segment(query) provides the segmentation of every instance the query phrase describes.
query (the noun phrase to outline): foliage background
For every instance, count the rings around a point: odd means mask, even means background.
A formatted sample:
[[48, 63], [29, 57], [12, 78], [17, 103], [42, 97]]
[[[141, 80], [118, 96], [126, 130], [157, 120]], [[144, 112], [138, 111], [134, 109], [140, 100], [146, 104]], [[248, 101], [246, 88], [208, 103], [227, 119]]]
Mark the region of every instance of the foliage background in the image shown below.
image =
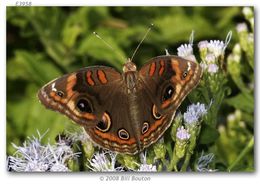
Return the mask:
[[[140, 67], [152, 57], [165, 54], [164, 49], [167, 48], [171, 54], [177, 54], [176, 50], [179, 45], [188, 41], [191, 30], [195, 31], [195, 45], [202, 40], [217, 39], [224, 40], [227, 33], [232, 30], [234, 35], [225, 53], [230, 53], [234, 45], [239, 40], [235, 30], [237, 23], [245, 22], [242, 12], [242, 7], [7, 7], [7, 135], [7, 154], [13, 154], [14, 149], [10, 143], [22, 144], [28, 136], [35, 135], [37, 129], [42, 133], [49, 129], [47, 141], [54, 142], [57, 135], [66, 129], [77, 126], [61, 115], [45, 109], [38, 101], [36, 95], [39, 88], [49, 81], [66, 73], [74, 71], [85, 66], [96, 65], [105, 65], [115, 67], [120, 71], [124, 62], [116, 53], [112, 51], [92, 34], [94, 30], [103, 37], [119, 53], [125, 57], [130, 57], [151, 23], [155, 25], [142, 45], [133, 61]], [[228, 85], [231, 91], [221, 106], [217, 120], [218, 126], [227, 130], [235, 130], [234, 135], [216, 137], [207, 144], [202, 144], [197, 147], [209, 152], [214, 152], [217, 160], [218, 169], [225, 170], [239, 155], [253, 134], [254, 109], [253, 96], [248, 100], [241, 96], [241, 90], [230, 76], [228, 76]], [[231, 129], [227, 124], [227, 116], [237, 110], [243, 113], [240, 121], [244, 121], [244, 128], [235, 126]], [[235, 170], [251, 171], [254, 169], [253, 150], [251, 150]], [[255, 75], [246, 66], [243, 70], [243, 79], [247, 81]], [[179, 109], [185, 112], [186, 106], [190, 103], [188, 98]]]

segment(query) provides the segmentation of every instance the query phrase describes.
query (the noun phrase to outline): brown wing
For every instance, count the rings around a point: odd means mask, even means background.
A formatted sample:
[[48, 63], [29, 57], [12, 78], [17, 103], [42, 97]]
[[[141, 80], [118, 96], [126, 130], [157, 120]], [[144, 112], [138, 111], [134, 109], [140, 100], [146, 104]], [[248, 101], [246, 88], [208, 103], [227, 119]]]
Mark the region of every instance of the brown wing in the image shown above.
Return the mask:
[[50, 109], [58, 111], [84, 127], [86, 131], [94, 142], [103, 147], [111, 150], [126, 153], [124, 152], [132, 153], [137, 151], [137, 141], [134, 135], [134, 131], [131, 124], [129, 116], [127, 93], [127, 90], [123, 81], [121, 74], [112, 68], [99, 66], [97, 67], [91, 67], [82, 69], [76, 72], [64, 76], [49, 83], [39, 91], [38, 96], [43, 105]]
[[142, 104], [144, 108], [144, 114], [147, 119], [147, 123], [142, 123], [143, 132], [142, 133], [141, 140], [144, 148], [157, 141], [169, 127], [171, 124], [174, 116], [177, 109], [184, 99], [193, 88], [199, 83], [202, 73], [201, 67], [197, 63], [175, 56], [160, 56], [150, 60], [149, 62], [142, 67], [139, 73], [141, 83], [144, 88], [142, 92], [144, 100]]

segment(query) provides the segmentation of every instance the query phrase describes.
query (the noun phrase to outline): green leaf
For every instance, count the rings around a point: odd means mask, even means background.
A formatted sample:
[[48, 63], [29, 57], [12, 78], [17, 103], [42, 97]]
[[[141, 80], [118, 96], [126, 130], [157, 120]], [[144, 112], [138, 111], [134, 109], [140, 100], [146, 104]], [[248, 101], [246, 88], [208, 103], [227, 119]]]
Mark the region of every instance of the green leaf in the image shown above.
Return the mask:
[[15, 51], [15, 57], [7, 63], [7, 78], [11, 80], [23, 79], [28, 81], [31, 82], [37, 83], [38, 85], [42, 85], [46, 83], [52, 79], [61, 75], [61, 73], [56, 66], [46, 59], [45, 59], [43, 55], [39, 53], [34, 53], [27, 51], [21, 50], [19, 50]]
[[[37, 129], [42, 134], [48, 130], [47, 137], [43, 138], [43, 143], [48, 143], [46, 142], [54, 143], [56, 135], [60, 133], [66, 128], [73, 124], [69, 119], [55, 112], [48, 110], [42, 105], [41, 105], [36, 96], [38, 89], [38, 87], [34, 85], [27, 86], [24, 96], [19, 99], [13, 100], [8, 100], [7, 105], [7, 125], [12, 127], [7, 127], [8, 145], [12, 142], [19, 141], [19, 139], [24, 139], [24, 140], [28, 137], [33, 135], [37, 137]], [[22, 143], [23, 141], [19, 142]]]
[[201, 131], [199, 139], [199, 144], [209, 144], [214, 142], [218, 139], [219, 135], [219, 131], [218, 133], [217, 129], [213, 128], [212, 126], [206, 125], [202, 125]]
[[252, 94], [241, 93], [239, 94], [238, 95], [231, 98], [225, 100], [225, 101], [228, 105], [232, 106], [237, 109], [239, 109], [245, 112], [249, 113], [253, 113], [254, 111], [254, 98]]
[[97, 38], [93, 34], [84, 39], [81, 44], [79, 50], [80, 55], [88, 55], [98, 60], [103, 61], [113, 66], [118, 69], [122, 69], [123, 64], [125, 63], [124, 58], [126, 61], [126, 58], [123, 51], [120, 48], [113, 40], [113, 39], [108, 36], [109, 37], [105, 37], [107, 42], [108, 43], [112, 46], [113, 50], [109, 47], [107, 45]]

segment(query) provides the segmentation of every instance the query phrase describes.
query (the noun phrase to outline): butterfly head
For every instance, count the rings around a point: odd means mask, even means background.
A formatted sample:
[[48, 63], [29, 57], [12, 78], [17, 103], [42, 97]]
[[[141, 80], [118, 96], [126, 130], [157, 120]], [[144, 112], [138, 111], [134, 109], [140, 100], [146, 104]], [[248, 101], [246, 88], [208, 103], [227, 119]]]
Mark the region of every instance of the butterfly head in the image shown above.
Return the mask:
[[128, 58], [128, 59], [124, 65], [123, 68], [123, 72], [125, 73], [131, 71], [136, 71], [137, 69], [136, 65], [132, 62], [130, 58]]

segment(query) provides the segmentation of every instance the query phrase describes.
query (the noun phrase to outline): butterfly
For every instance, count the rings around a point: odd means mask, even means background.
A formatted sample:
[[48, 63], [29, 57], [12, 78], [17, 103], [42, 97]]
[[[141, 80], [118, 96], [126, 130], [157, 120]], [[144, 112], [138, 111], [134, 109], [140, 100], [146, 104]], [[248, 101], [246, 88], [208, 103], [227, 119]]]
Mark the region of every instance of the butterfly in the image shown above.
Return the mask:
[[165, 55], [152, 58], [139, 70], [129, 58], [123, 66], [122, 74], [113, 68], [105, 66], [90, 66], [65, 75], [50, 82], [41, 88], [38, 93], [38, 97], [41, 103], [47, 108], [62, 113], [78, 124], [82, 126], [93, 142], [106, 149], [120, 153], [131, 154], [136, 154], [158, 141], [163, 135], [166, 130], [170, 127], [175, 115], [177, 109], [186, 97], [198, 84], [202, 75], [202, 69], [198, 63], [173, 55]]

